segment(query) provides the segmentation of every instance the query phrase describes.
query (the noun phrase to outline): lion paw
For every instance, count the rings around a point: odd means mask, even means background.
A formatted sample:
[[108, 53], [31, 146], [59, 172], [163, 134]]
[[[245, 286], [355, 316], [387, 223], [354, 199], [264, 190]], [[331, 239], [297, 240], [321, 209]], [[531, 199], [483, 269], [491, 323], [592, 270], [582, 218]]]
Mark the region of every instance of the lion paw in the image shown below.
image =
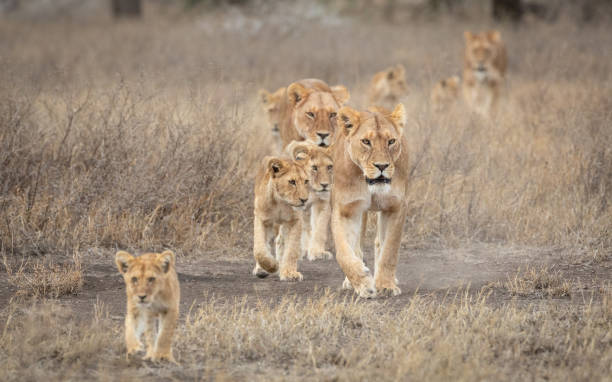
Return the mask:
[[148, 355], [143, 359], [157, 363], [164, 362], [170, 362], [178, 365], [178, 364], [171, 353], [155, 353], [151, 355]]
[[351, 290], [353, 289], [352, 285], [346, 276], [342, 284], [342, 289], [345, 290]]
[[397, 296], [401, 294], [402, 292], [395, 282], [391, 283], [377, 283], [376, 288], [379, 293], [380, 294], [386, 296]]
[[375, 287], [373, 279], [371, 277], [367, 276], [360, 285], [355, 287], [355, 291], [357, 292], [360, 297], [368, 299], [375, 298], [377, 294], [377, 291]]
[[303, 276], [300, 272], [296, 271], [286, 271], [280, 273], [280, 280], [283, 281], [301, 281], [303, 280]]
[[252, 272], [253, 275], [259, 278], [264, 278], [268, 276], [270, 274], [258, 265], [257, 263]]
[[327, 251], [309, 251], [308, 253], [307, 260], [312, 261], [320, 259], [331, 259], [333, 258], [333, 254], [331, 252]]

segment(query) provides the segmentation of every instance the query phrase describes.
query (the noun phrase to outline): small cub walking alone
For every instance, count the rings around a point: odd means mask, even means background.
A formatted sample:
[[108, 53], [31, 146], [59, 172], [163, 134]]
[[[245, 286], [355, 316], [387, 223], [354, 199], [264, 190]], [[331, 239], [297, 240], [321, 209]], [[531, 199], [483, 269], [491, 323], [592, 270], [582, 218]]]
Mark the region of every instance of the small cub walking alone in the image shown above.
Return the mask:
[[[141, 338], [144, 332], [147, 350], [144, 358], [156, 361], [166, 360], [176, 363], [172, 354], [172, 339], [177, 323], [179, 312], [180, 290], [179, 283], [175, 267], [175, 254], [168, 250], [160, 254], [149, 253], [136, 257], [122, 250], [116, 253], [115, 261], [119, 272], [123, 275], [126, 286], [127, 302], [127, 312], [125, 322], [125, 333], [128, 357], [137, 352], [144, 350]], [[159, 332], [156, 326], [159, 319]]]

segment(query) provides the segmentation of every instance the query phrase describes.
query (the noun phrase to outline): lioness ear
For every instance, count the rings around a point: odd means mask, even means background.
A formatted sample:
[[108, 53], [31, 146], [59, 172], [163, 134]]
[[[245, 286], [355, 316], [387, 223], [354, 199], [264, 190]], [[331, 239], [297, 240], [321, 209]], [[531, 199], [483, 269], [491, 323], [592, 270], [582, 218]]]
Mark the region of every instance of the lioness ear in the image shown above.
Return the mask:
[[499, 31], [495, 30], [491, 30], [487, 32], [487, 36], [489, 40], [490, 41], [496, 43], [500, 42], [501, 40], [501, 35]]
[[305, 99], [309, 93], [309, 90], [301, 84], [297, 82], [294, 82], [288, 87], [287, 94], [288, 99], [291, 105], [295, 107], [298, 103]]
[[264, 89], [260, 89], [258, 93], [260, 101], [263, 105], [266, 105], [269, 101], [270, 103], [270, 97], [273, 95]]
[[310, 155], [309, 145], [305, 142], [293, 141], [286, 147], [286, 151], [294, 160], [298, 161], [307, 160]]
[[115, 262], [118, 269], [121, 274], [122, 274], [126, 273], [128, 269], [130, 264], [134, 258], [132, 255], [125, 251], [118, 251], [115, 256]]
[[164, 273], [166, 273], [171, 269], [169, 268], [174, 267], [175, 261], [175, 255], [172, 251], [168, 250], [167, 250], [159, 254], [158, 253], [157, 260], [158, 264], [160, 265]]
[[469, 31], [464, 31], [464, 37], [466, 42], [468, 42], [472, 40], [473, 38], [473, 34]]
[[350, 99], [350, 95], [348, 89], [344, 86], [340, 85], [336, 85], [336, 86], [331, 87], [331, 91], [334, 98], [338, 103], [341, 106], [345, 104]]
[[279, 176], [285, 173], [287, 169], [288, 164], [283, 159], [276, 157], [266, 156], [264, 160], [266, 171], [270, 173], [274, 178]]
[[391, 80], [395, 77], [395, 73], [394, 69], [390, 69], [392, 70], [388, 70], [387, 75], [387, 79]]
[[359, 125], [359, 112], [347, 106], [345, 106], [340, 109], [338, 114], [340, 122], [344, 128], [343, 130], [346, 135], [351, 134], [349, 133], [355, 129], [353, 128]]
[[397, 104], [390, 116], [391, 118], [401, 130], [405, 126], [406, 122], [406, 114], [404, 105], [402, 103], [398, 103], [400, 104]]

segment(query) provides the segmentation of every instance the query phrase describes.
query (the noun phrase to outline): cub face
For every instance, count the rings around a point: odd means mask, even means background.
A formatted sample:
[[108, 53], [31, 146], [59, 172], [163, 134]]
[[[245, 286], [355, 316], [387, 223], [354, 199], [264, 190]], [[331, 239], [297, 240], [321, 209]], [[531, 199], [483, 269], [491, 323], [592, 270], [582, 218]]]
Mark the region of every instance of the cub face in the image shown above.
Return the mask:
[[403, 104], [398, 104], [393, 112], [380, 108], [372, 108], [365, 112], [360, 112], [345, 106], [340, 111], [340, 119], [344, 126], [348, 153], [351, 159], [363, 172], [364, 180], [371, 190], [388, 190], [395, 171], [395, 165], [401, 154], [401, 144], [403, 127], [406, 121], [405, 110]]
[[461, 79], [457, 76], [454, 76], [447, 78], [440, 81], [434, 86], [431, 92], [430, 98], [433, 103], [438, 106], [442, 106], [455, 100], [458, 98], [461, 83]]
[[273, 135], [278, 136], [279, 134], [279, 125], [282, 117], [281, 106], [284, 96], [285, 96], [286, 88], [282, 87], [274, 91], [276, 92], [271, 93], [266, 90], [262, 89], [259, 92], [259, 98], [263, 109], [265, 113], [270, 127], [271, 127]]
[[151, 253], [136, 257], [124, 251], [118, 251], [114, 260], [119, 271], [123, 276], [126, 286], [128, 301], [138, 306], [147, 307], [159, 300], [161, 291], [165, 284], [165, 280], [170, 272], [175, 272], [175, 256], [173, 252], [167, 251], [159, 254]]
[[400, 98], [407, 94], [408, 88], [405, 77], [405, 69], [403, 65], [399, 64], [392, 68], [387, 70], [385, 78], [389, 87], [389, 93], [387, 96], [390, 101], [396, 101]]
[[303, 166], [291, 160], [275, 157], [267, 157], [264, 159], [266, 170], [271, 180], [271, 186], [276, 197], [297, 210], [305, 209], [309, 198], [309, 178]]
[[331, 88], [331, 92], [321, 91], [308, 88], [298, 82], [294, 82], [288, 87], [287, 94], [288, 100], [293, 112], [292, 122], [298, 133], [302, 138], [308, 142], [318, 146], [325, 147], [329, 146], [333, 141], [337, 123], [337, 110], [349, 99], [348, 90], [343, 86], [335, 86]]
[[316, 146], [309, 143], [292, 141], [287, 147], [287, 151], [295, 161], [302, 164], [308, 175], [310, 180], [310, 187], [317, 197], [324, 200], [329, 199], [331, 189], [333, 181], [333, 161], [329, 154], [328, 149]]
[[489, 31], [476, 34], [467, 31], [464, 33], [465, 41], [465, 68], [472, 71], [476, 79], [480, 81], [484, 81], [491, 75], [499, 74], [499, 69], [495, 65], [497, 59], [502, 45], [501, 34], [497, 31]]

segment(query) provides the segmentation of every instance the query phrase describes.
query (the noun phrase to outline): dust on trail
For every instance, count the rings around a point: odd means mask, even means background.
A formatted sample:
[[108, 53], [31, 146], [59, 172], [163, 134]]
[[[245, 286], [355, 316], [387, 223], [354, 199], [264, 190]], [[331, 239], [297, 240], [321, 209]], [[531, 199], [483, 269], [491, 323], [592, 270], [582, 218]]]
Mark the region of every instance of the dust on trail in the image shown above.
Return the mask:
[[[304, 282], [281, 282], [275, 274], [262, 280], [251, 275], [253, 260], [248, 257], [232, 261], [200, 258], [179, 258], [177, 265], [181, 287], [181, 314], [185, 313], [193, 306], [207, 301], [214, 297], [219, 302], [231, 303], [236, 299], [246, 298], [254, 302], [261, 301], [271, 303], [286, 295], [294, 295], [300, 298], [313, 297], [325, 289], [337, 292], [342, 296], [353, 296], [352, 292], [339, 290], [344, 276], [335, 260], [301, 261], [298, 268], [304, 274]], [[495, 281], [504, 280], [521, 266], [560, 263], [561, 253], [544, 249], [482, 245], [459, 249], [419, 250], [401, 248], [397, 274], [403, 295], [389, 299], [395, 304], [402, 305], [408, 302], [414, 293], [442, 293], [449, 289], [469, 286], [476, 289]], [[64, 305], [69, 306], [76, 315], [84, 318], [90, 315], [96, 303], [103, 303], [113, 318], [122, 319], [125, 309], [125, 293], [123, 281], [110, 256], [100, 257], [85, 265], [85, 284], [79, 295], [62, 297], [59, 301]], [[568, 270], [568, 274], [587, 279], [591, 277], [605, 278], [606, 272], [610, 272], [609, 266], [600, 266], [599, 276], [573, 268]], [[0, 303], [7, 303], [12, 294], [10, 288], [2, 288], [7, 291], [0, 296]], [[366, 253], [366, 262], [371, 265], [373, 261], [372, 253]]]

